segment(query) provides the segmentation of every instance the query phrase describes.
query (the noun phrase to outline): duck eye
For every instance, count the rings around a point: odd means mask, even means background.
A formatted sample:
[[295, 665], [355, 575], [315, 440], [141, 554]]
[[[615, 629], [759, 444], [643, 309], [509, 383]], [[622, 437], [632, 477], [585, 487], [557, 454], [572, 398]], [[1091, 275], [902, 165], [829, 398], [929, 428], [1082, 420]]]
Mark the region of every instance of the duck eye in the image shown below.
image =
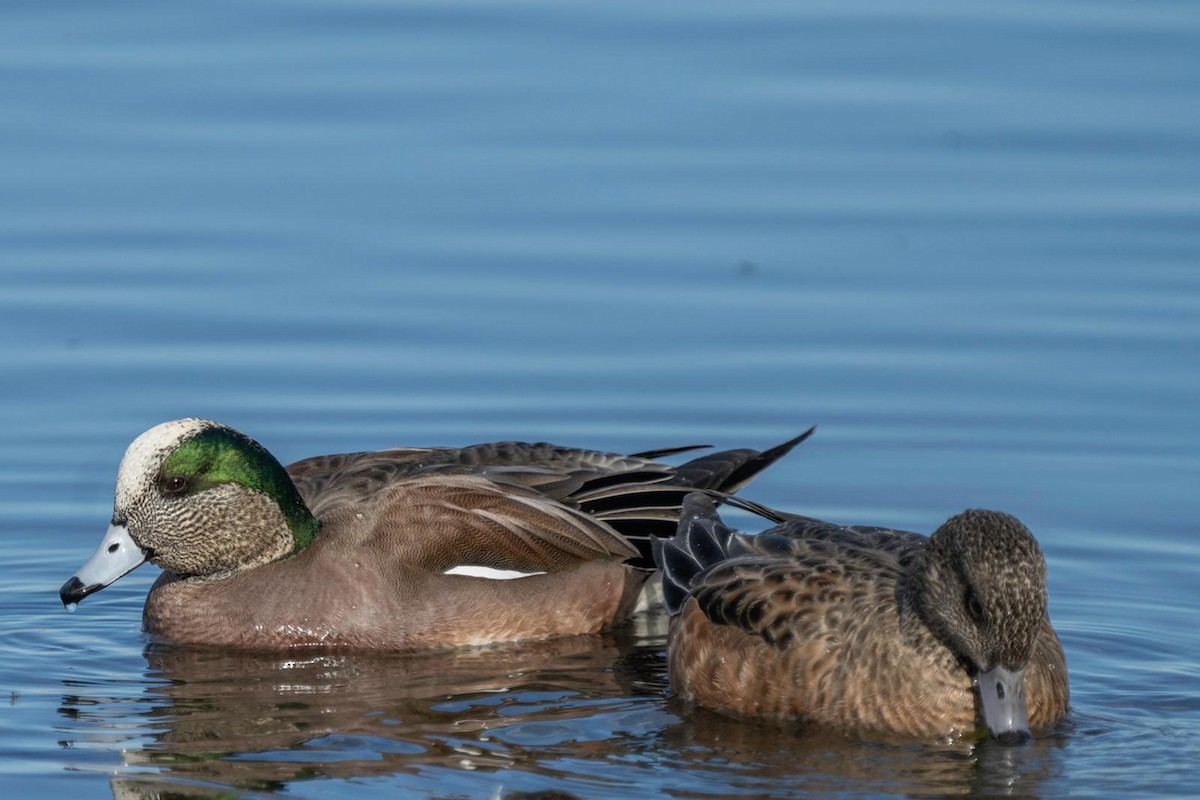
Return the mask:
[[164, 494], [173, 496], [181, 494], [187, 489], [188, 485], [187, 479], [181, 476], [172, 476], [164, 478], [162, 485], [162, 490]]
[[984, 609], [980, 600], [973, 592], [969, 592], [967, 598], [967, 609], [972, 619], [978, 624], [982, 624], [984, 620]]

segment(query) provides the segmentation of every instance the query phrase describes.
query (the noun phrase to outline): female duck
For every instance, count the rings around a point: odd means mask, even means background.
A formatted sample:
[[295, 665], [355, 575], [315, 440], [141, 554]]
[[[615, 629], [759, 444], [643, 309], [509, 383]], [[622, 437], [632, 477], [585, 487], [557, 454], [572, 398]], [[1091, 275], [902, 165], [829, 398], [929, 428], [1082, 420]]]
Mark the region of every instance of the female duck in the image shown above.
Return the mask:
[[733, 501], [780, 524], [756, 537], [738, 533], [723, 525], [710, 499], [696, 492], [686, 499], [675, 538], [654, 541], [655, 559], [663, 571], [664, 594], [671, 621], [668, 644], [669, 674], [674, 692], [703, 706], [742, 714], [799, 719], [865, 733], [925, 738], [960, 735], [982, 724], [1003, 743], [1016, 743], [1066, 714], [1069, 696], [1065, 655], [1048, 618], [1044, 558], [1035, 539], [1020, 521], [1003, 513], [973, 510], [948, 519], [931, 537], [879, 528], [843, 527]]

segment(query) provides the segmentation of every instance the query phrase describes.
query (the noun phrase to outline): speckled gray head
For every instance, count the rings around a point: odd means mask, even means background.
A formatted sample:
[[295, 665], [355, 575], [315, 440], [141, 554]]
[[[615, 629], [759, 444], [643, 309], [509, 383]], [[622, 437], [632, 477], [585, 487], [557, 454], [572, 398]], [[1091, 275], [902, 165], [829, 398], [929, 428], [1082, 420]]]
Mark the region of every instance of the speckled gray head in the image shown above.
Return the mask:
[[139, 436], [128, 446], [118, 469], [112, 522], [95, 554], [61, 587], [60, 598], [69, 609], [88, 595], [107, 586], [148, 560], [176, 574], [203, 577], [219, 576], [285, 557], [309, 544], [318, 528], [283, 467], [265, 448], [234, 429], [210, 420], [190, 418], [159, 424]]

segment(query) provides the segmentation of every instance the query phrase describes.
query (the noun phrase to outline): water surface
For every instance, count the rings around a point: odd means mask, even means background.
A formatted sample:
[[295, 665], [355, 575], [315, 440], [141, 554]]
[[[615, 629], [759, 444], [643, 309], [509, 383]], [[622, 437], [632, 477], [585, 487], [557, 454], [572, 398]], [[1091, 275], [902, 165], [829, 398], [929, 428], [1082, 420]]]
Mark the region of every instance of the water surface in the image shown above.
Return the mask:
[[[1195, 627], [1200, 372], [1200, 15], [1192, 3], [608, 3], [219, 2], [187, 6], [129, 2], [12, 4], [0, 13], [0, 321], [0, 513], [7, 536], [1, 567], [0, 779], [15, 797], [395, 796], [397, 792], [473, 798], [552, 790], [585, 797], [841, 794], [1191, 795], [1200, 754], [1200, 636]], [[413, 658], [242, 656], [154, 645], [139, 632], [141, 602], [155, 575], [145, 567], [64, 615], [55, 591], [96, 545], [109, 517], [116, 464], [128, 441], [152, 424], [188, 414], [214, 417], [249, 433], [286, 461], [324, 452], [515, 438], [625, 451], [696, 442], [764, 448], [817, 423], [818, 435], [752, 485], [752, 500], [834, 520], [930, 530], [965, 506], [1003, 508], [1023, 518], [1049, 558], [1051, 613], [1070, 660], [1073, 713], [1053, 734], [1016, 751], [983, 742], [878, 744], [821, 731], [727, 720], [671, 699], [663, 659], [665, 620], [652, 613], [607, 636]]]

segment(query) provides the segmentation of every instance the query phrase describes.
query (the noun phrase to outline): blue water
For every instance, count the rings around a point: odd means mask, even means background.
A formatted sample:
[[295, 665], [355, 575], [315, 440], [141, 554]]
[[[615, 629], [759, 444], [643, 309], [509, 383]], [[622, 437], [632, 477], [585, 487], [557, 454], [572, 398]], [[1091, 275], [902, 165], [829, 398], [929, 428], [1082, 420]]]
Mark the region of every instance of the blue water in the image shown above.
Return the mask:
[[[754, 2], [229, 2], [169, 4], [138, 2], [6, 4], [0, 11], [0, 514], [5, 534], [0, 579], [0, 781], [12, 797], [396, 796], [398, 792], [473, 798], [552, 790], [584, 797], [836, 794], [1191, 795], [1200, 755], [1197, 493], [1200, 464], [1200, 11], [1194, 3]], [[651, 613], [607, 637], [412, 658], [253, 658], [154, 646], [139, 631], [141, 601], [155, 575], [146, 567], [64, 615], [55, 591], [94, 548], [109, 518], [116, 465], [129, 440], [156, 422], [187, 415], [213, 416], [254, 436], [286, 461], [324, 452], [518, 438], [622, 451], [688, 443], [765, 447], [817, 423], [818, 436], [755, 482], [747, 497], [805, 514], [927, 531], [966, 506], [1003, 508], [1023, 518], [1048, 553], [1052, 616], [1069, 655], [1073, 710], [1062, 730], [1019, 751], [974, 744], [883, 744], [725, 719], [678, 704], [667, 691], [662, 617]]]

